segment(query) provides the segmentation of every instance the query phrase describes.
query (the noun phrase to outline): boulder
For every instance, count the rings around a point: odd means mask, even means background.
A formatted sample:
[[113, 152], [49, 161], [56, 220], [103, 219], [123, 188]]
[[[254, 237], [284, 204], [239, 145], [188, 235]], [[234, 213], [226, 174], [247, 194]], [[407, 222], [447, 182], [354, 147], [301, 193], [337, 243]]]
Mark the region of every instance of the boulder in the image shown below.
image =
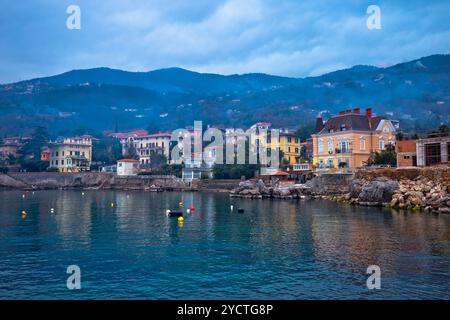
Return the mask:
[[399, 189], [399, 182], [392, 180], [382, 177], [383, 178], [378, 178], [364, 186], [361, 191], [358, 197], [359, 202], [370, 203], [376, 203], [381, 206], [384, 203], [391, 202], [394, 192]]

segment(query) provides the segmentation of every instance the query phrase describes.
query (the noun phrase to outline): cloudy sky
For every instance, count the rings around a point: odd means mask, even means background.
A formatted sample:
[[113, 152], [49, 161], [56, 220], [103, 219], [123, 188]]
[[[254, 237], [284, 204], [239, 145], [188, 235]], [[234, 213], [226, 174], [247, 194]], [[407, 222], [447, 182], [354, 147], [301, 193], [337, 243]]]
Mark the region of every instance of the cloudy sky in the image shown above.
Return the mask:
[[[450, 53], [450, 0], [365, 1], [277, 0], [115, 0], [42, 0], [38, 1], [0, 0], [0, 84], [60, 73], [70, 70], [103, 66], [133, 71], [144, 71], [175, 66], [202, 72], [210, 72], [226, 74], [260, 72], [278, 75], [301, 77], [320, 74], [358, 64], [385, 66], [437, 53]], [[373, 3], [381, 8], [381, 30], [369, 30], [366, 25], [367, 7]], [[81, 30], [69, 30], [66, 26], [67, 17], [66, 8], [72, 4], [78, 5], [81, 10]]]

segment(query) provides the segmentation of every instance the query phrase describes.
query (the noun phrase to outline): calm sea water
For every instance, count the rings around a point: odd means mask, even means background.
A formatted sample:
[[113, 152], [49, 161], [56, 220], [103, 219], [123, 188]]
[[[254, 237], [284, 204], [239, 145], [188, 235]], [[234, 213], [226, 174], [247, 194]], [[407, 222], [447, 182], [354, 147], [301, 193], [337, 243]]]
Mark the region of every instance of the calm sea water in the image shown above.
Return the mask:
[[[294, 200], [290, 201], [230, 199], [227, 194], [213, 193], [160, 193], [113, 191], [72, 191], [46, 191], [30, 192], [2, 191], [0, 195], [0, 299], [399, 299], [450, 299], [450, 216], [396, 212], [387, 209], [356, 207], [320, 200]], [[175, 218], [166, 218], [165, 209], [178, 209], [180, 200], [185, 208], [194, 203], [197, 212], [185, 217], [185, 221], [181, 226]], [[81, 290], [68, 290], [66, 285], [68, 265], [78, 265], [81, 270]], [[381, 290], [368, 290], [366, 269], [369, 265], [378, 265], [381, 269]], [[245, 213], [230, 212], [230, 204], [245, 209]], [[23, 209], [28, 213], [24, 220], [20, 214]]]

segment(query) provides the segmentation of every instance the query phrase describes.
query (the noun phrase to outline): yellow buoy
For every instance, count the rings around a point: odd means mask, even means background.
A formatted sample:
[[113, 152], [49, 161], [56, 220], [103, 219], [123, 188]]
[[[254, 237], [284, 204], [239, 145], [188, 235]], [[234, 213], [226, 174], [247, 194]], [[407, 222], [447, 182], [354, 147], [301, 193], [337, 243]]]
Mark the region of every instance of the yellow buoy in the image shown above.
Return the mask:
[[184, 222], [184, 218], [182, 217], [178, 217], [178, 222], [180, 223]]

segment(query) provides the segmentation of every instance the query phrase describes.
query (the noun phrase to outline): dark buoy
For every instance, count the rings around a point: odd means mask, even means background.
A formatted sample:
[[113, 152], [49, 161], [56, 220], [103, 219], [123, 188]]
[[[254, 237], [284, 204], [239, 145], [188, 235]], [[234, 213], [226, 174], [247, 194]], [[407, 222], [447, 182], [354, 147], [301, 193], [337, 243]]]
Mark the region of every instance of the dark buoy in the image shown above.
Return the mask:
[[240, 208], [238, 208], [237, 212], [240, 213], [244, 213], [244, 209]]
[[170, 217], [183, 217], [183, 212], [179, 211], [170, 211], [166, 214]]

